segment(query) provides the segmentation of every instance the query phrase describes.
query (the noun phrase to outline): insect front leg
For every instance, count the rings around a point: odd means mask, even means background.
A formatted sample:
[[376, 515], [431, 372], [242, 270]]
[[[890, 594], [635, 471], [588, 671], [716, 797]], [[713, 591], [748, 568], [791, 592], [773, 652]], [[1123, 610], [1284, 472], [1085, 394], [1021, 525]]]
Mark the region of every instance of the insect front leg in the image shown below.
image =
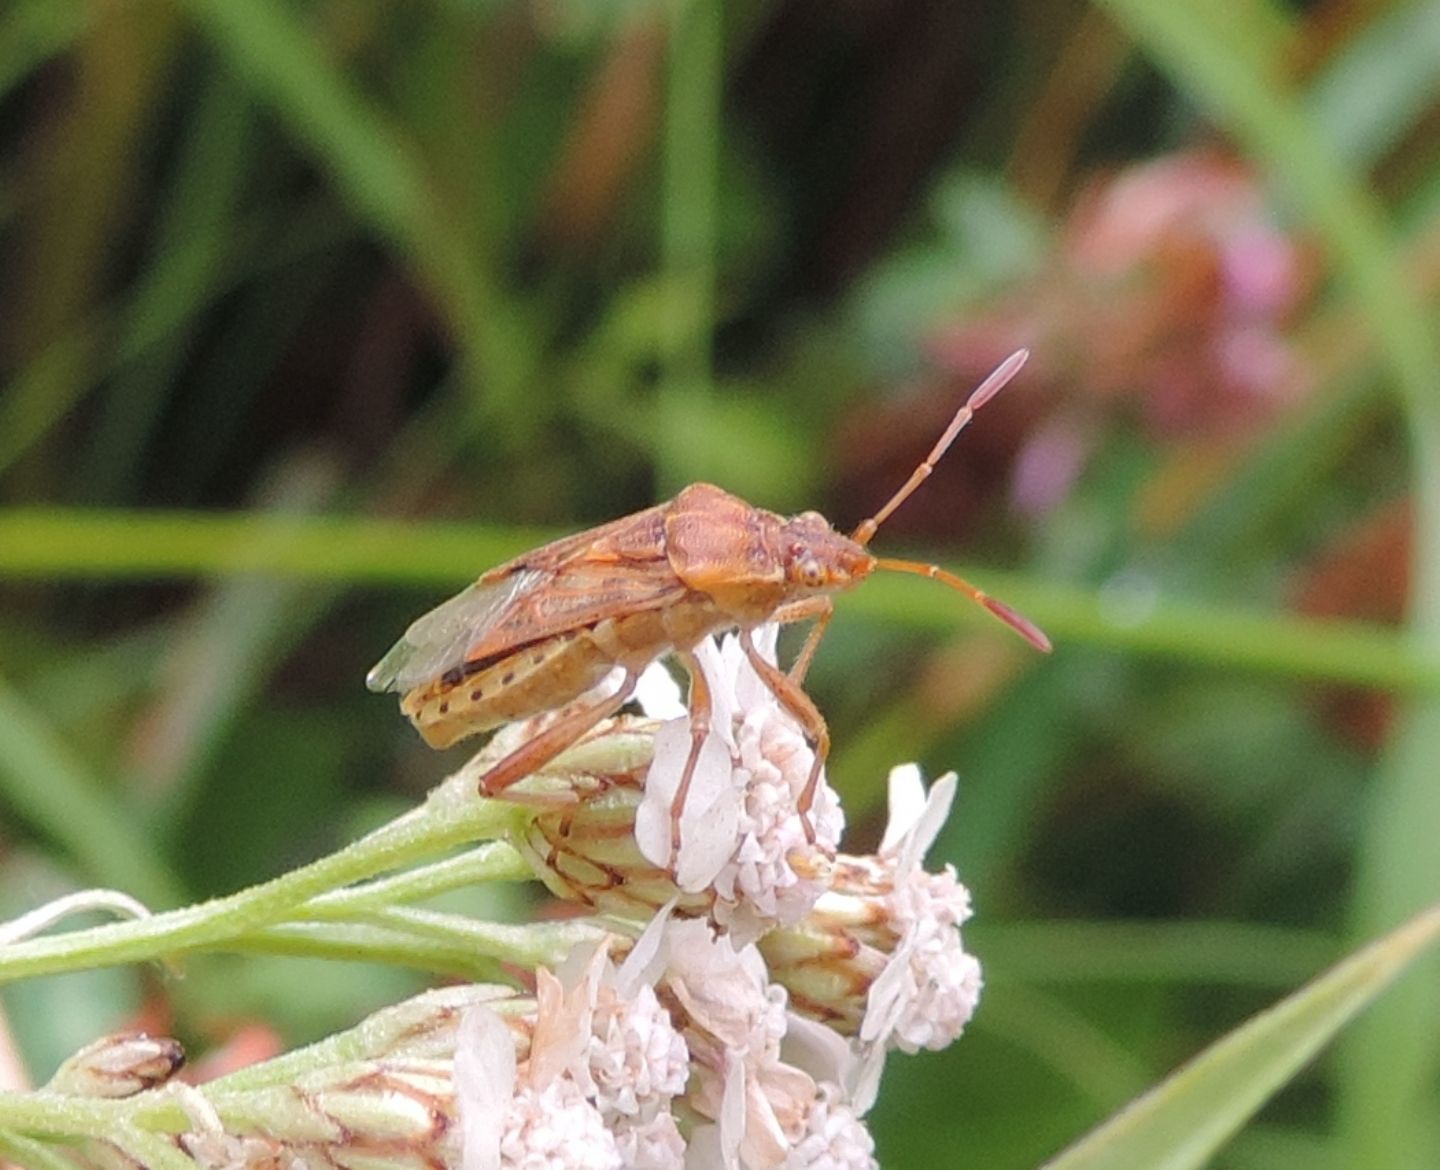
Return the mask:
[[796, 803], [808, 843], [815, 844], [815, 831], [808, 815], [813, 805], [821, 771], [828, 756], [830, 737], [825, 719], [805, 691], [784, 672], [761, 656], [754, 646], [750, 631], [743, 628], [739, 631], [740, 644], [747, 659], [781, 704], [797, 721], [806, 735], [814, 741], [815, 756], [804, 788]]
[[834, 615], [833, 601], [830, 597], [822, 595], [801, 600], [781, 607], [774, 615], [774, 621], [785, 624], [813, 618], [815, 623], [810, 630], [799, 654], [788, 672], [789, 679], [798, 686], [802, 684], [825, 632]]
[[584, 734], [619, 710], [632, 695], [638, 682], [638, 673], [627, 670], [619, 690], [608, 697], [578, 706], [556, 722], [500, 760], [480, 778], [479, 787], [480, 795], [494, 798], [515, 783], [536, 771], [578, 741]]
[[710, 732], [712, 704], [708, 684], [698, 661], [691, 653], [677, 650], [675, 655], [683, 662], [690, 676], [689, 702], [689, 721], [691, 745], [670, 809], [671, 843], [669, 864], [673, 869], [680, 847], [680, 820], [703, 746]]

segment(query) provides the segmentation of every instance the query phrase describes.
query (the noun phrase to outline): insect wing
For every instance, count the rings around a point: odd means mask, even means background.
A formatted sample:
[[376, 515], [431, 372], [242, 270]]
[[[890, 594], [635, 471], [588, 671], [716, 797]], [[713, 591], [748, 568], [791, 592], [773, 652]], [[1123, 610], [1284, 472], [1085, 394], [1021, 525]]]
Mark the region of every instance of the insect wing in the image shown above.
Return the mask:
[[552, 574], [537, 570], [521, 570], [498, 581], [476, 583], [415, 620], [396, 644], [369, 672], [365, 683], [370, 690], [404, 692], [463, 664], [472, 645], [508, 613], [514, 604], [546, 581]]

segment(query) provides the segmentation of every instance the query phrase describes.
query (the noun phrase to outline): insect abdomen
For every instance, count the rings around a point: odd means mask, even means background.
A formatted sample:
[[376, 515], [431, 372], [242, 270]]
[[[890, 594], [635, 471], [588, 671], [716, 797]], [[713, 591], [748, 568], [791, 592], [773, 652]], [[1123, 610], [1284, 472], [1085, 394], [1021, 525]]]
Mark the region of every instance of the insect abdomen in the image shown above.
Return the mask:
[[458, 669], [408, 692], [401, 701], [402, 710], [431, 747], [443, 749], [470, 735], [489, 730], [511, 721], [529, 718], [569, 702], [599, 682], [614, 665], [596, 645], [590, 631], [580, 629], [529, 645], [476, 671], [466, 672]]
[[401, 707], [430, 747], [445, 748], [468, 736], [553, 710], [580, 697], [618, 666], [636, 672], [674, 647], [689, 649], [705, 634], [732, 623], [707, 599], [696, 598], [665, 610], [644, 611], [602, 621], [591, 627], [569, 632], [531, 644], [473, 671], [459, 668], [409, 691], [402, 700]]

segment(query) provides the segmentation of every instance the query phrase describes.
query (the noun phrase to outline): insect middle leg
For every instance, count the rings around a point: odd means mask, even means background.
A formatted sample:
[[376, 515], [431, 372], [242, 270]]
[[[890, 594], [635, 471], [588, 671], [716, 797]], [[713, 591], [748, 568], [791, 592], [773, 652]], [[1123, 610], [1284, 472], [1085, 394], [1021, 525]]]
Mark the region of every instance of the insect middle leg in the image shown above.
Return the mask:
[[578, 706], [549, 727], [501, 759], [480, 778], [479, 789], [482, 796], [495, 797], [515, 783], [538, 770], [575, 743], [587, 732], [620, 709], [634, 692], [638, 681], [638, 673], [627, 669], [621, 687], [613, 694], [598, 700]]
[[689, 704], [689, 721], [691, 745], [670, 809], [671, 842], [669, 864], [674, 867], [680, 846], [681, 834], [680, 821], [701, 751], [710, 732], [712, 705], [709, 687], [698, 660], [688, 652], [676, 650], [676, 656], [680, 658], [690, 675]]
[[749, 630], [742, 628], [739, 632], [740, 644], [747, 659], [781, 704], [799, 723], [804, 733], [814, 741], [814, 757], [808, 778], [797, 803], [807, 841], [813, 845], [816, 839], [813, 825], [808, 815], [813, 805], [821, 771], [828, 756], [830, 741], [828, 727], [819, 710], [803, 689], [784, 672], [761, 656], [755, 647]]

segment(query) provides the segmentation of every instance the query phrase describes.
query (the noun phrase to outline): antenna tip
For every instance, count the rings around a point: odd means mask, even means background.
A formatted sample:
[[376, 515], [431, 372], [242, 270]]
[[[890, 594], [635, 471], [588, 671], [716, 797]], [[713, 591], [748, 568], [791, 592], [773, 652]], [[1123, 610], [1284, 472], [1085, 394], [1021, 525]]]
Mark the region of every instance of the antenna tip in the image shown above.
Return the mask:
[[993, 614], [1008, 625], [1035, 648], [1044, 653], [1050, 653], [1053, 649], [1052, 643], [1040, 628], [1004, 603], [986, 595], [982, 600], [982, 604]]
[[1022, 348], [1014, 352], [999, 365], [970, 396], [967, 404], [971, 411], [977, 411], [992, 399], [1018, 372], [1024, 366], [1030, 355], [1030, 350]]

